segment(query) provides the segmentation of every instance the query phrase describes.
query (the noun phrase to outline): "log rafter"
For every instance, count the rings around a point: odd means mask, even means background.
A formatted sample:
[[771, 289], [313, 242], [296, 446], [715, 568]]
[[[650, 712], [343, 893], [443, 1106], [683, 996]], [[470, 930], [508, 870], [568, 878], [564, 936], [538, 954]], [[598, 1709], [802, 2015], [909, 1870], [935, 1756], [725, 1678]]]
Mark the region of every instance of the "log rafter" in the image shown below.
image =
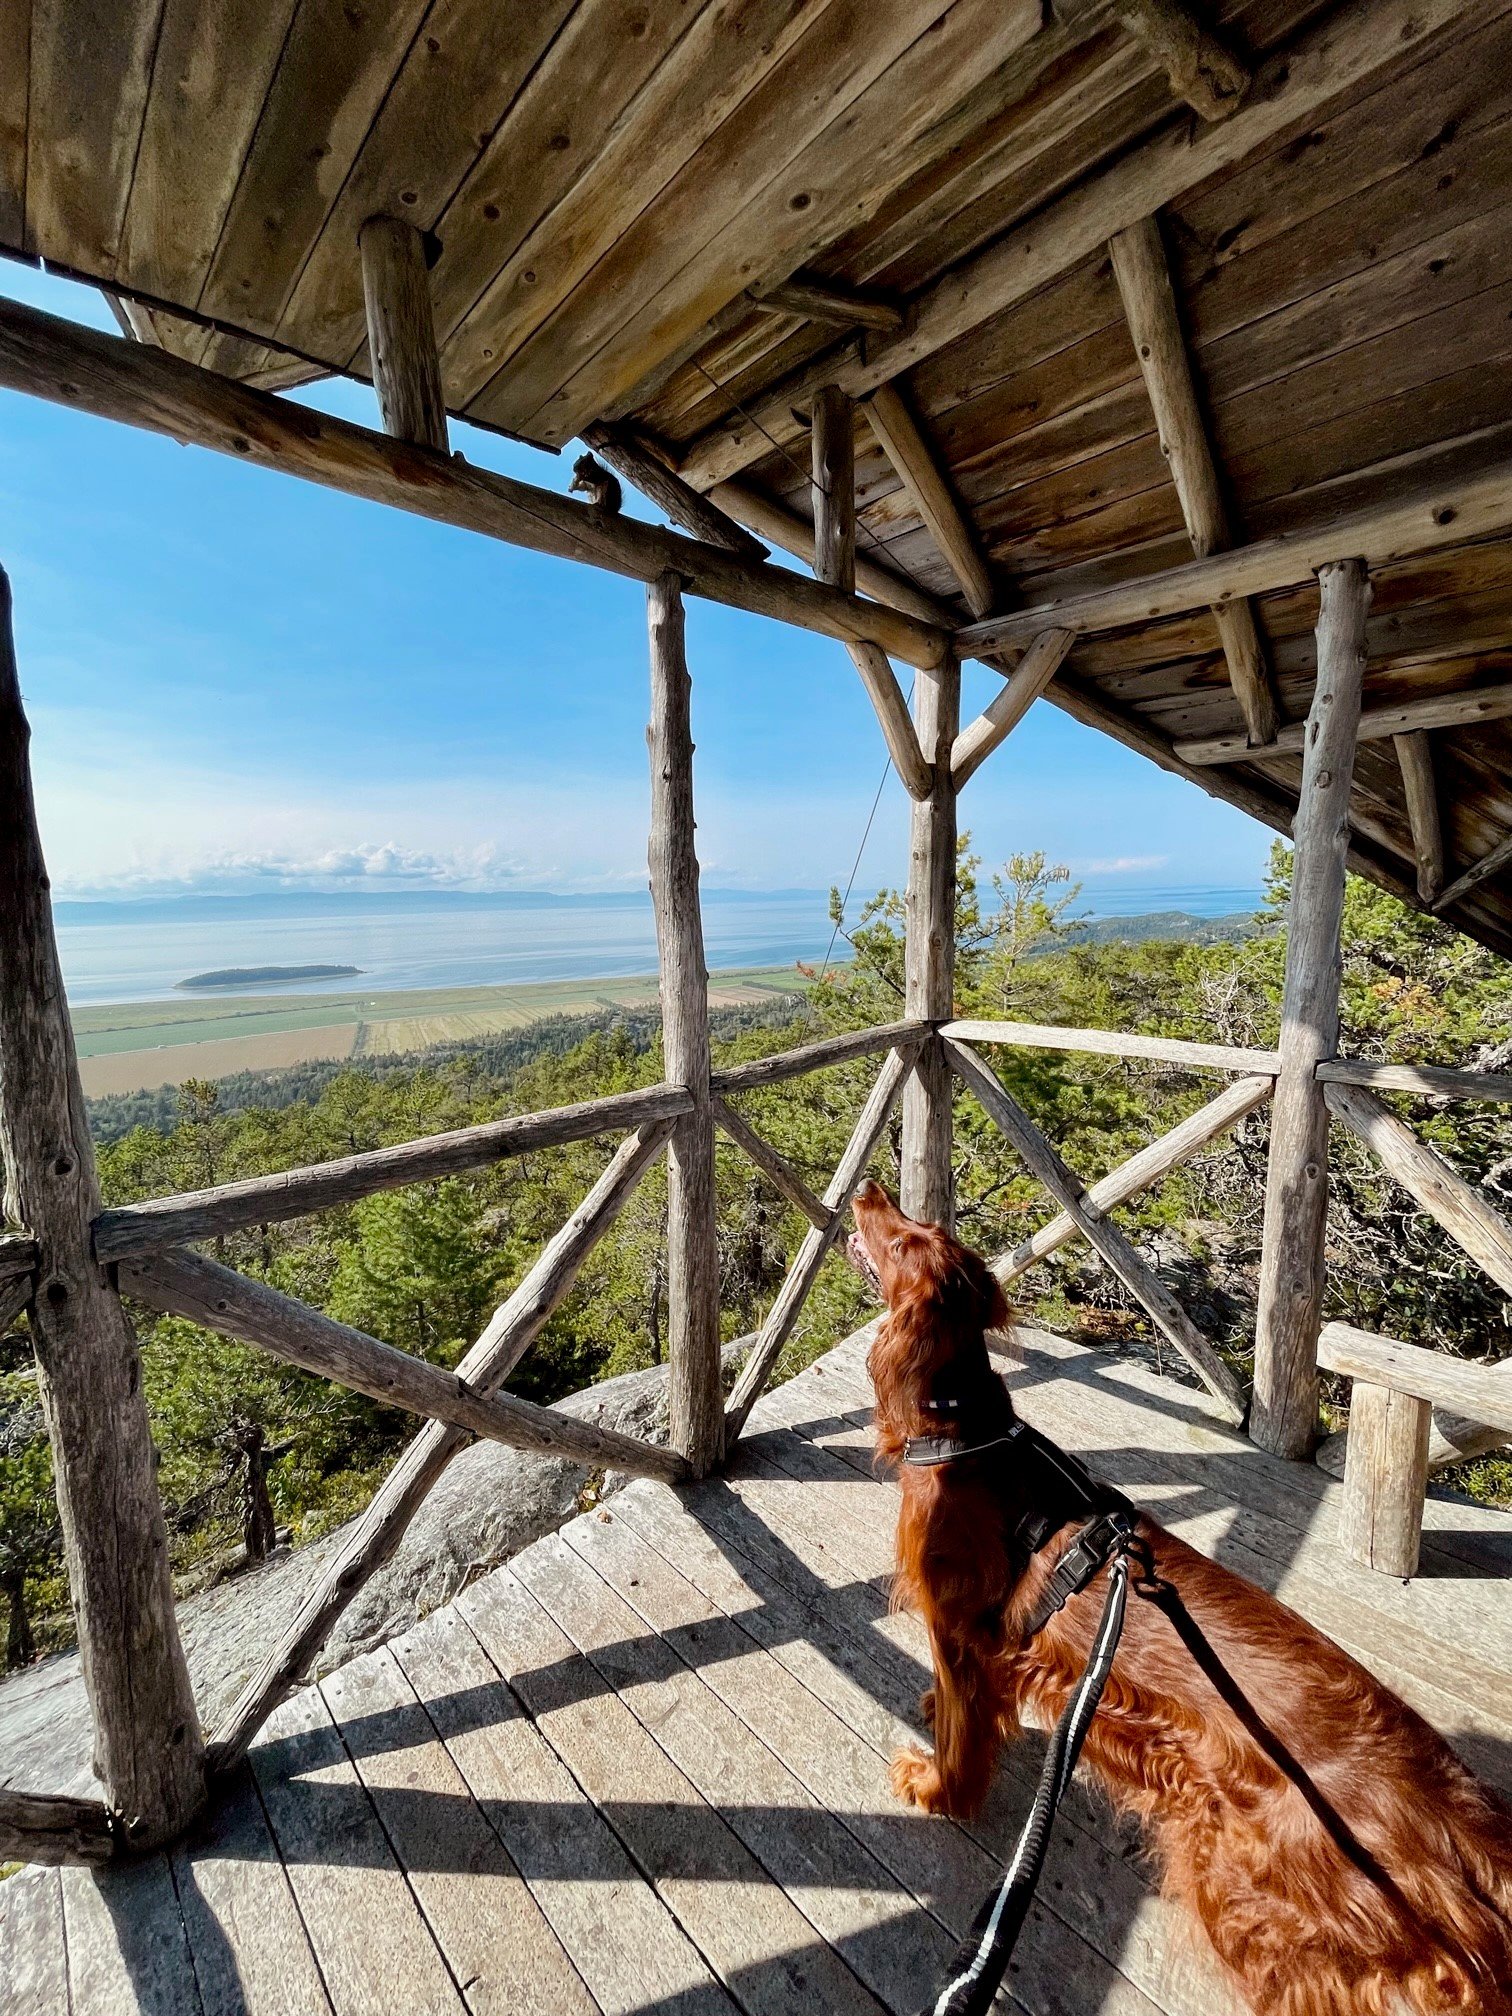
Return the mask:
[[[1512, 682], [1448, 692], [1361, 711], [1357, 741], [1392, 739], [1399, 745], [1402, 739], [1437, 728], [1469, 725], [1512, 717]], [[1198, 767], [1224, 763], [1264, 760], [1303, 753], [1307, 739], [1307, 722], [1288, 723], [1270, 744], [1258, 749], [1231, 735], [1177, 741], [1172, 745], [1180, 760]]]
[[587, 563], [651, 585], [670, 569], [697, 595], [848, 641], [870, 641], [921, 667], [941, 663], [948, 649], [947, 635], [899, 610], [622, 515], [607, 514], [559, 494], [375, 432], [224, 378], [158, 350], [84, 328], [15, 302], [0, 303], [0, 386], [128, 424], [535, 551]]
[[[1230, 523], [1200, 402], [1158, 221], [1152, 215], [1112, 237], [1109, 246], [1114, 273], [1139, 364], [1194, 554], [1200, 559], [1232, 545]], [[1251, 605], [1243, 597], [1217, 604], [1213, 610], [1232, 686], [1252, 743], [1272, 742], [1282, 719]]]
[[871, 428], [939, 552], [955, 576], [973, 616], [983, 619], [993, 607], [995, 596], [991, 573], [947, 476], [923, 434], [909, 405], [896, 383], [877, 387], [863, 407]]

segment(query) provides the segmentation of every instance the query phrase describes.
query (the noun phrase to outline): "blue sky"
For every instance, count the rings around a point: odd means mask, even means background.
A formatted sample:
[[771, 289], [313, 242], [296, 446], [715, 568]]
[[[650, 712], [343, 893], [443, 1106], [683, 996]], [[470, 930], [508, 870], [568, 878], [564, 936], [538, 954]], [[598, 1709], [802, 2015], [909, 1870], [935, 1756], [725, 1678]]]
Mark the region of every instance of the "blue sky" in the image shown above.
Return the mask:
[[[59, 894], [290, 884], [338, 888], [438, 884], [584, 890], [644, 884], [646, 662], [644, 598], [637, 586], [0, 391], [0, 560], [11, 576], [44, 839]], [[880, 733], [842, 649], [831, 641], [689, 600], [701, 855], [710, 884], [816, 888], [846, 879], [884, 766]], [[989, 864], [1036, 846], [1071, 867], [1092, 894], [1258, 885], [1269, 834], [1041, 702], [962, 796], [962, 818]], [[889, 778], [857, 887], [899, 881], [906, 867], [907, 799]], [[5, 263], [0, 292], [101, 327], [115, 326], [93, 292]], [[457, 429], [455, 441], [473, 460], [561, 490], [571, 461]], [[376, 420], [368, 388], [327, 384], [300, 396], [368, 425]], [[969, 666], [964, 706], [976, 712], [998, 682]]]

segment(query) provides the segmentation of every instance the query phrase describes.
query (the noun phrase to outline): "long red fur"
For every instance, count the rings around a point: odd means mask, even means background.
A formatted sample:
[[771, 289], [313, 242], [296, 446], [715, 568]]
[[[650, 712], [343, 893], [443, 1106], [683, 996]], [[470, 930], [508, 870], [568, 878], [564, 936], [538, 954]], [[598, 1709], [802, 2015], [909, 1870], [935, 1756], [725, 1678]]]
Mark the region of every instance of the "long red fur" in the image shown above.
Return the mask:
[[[1204, 1674], [1166, 1616], [1151, 1602], [1133, 1599], [1111, 1676], [1083, 1755], [1114, 1807], [1141, 1820], [1166, 1893], [1193, 1913], [1254, 2010], [1269, 2016], [1387, 2016], [1404, 2006], [1420, 2015], [1512, 2016], [1512, 1816], [1424, 1720], [1325, 1636], [1274, 1598], [1140, 1515], [1157, 1576], [1172, 1588], [1260, 1722], [1312, 1784], [1306, 1796]], [[1009, 1550], [1009, 1521], [1026, 1506], [1024, 1481], [1000, 1452], [937, 1468], [902, 1466], [895, 1594], [929, 1626], [936, 1683], [922, 1703], [934, 1726], [934, 1754], [905, 1750], [893, 1762], [898, 1796], [931, 1812], [972, 1815], [988, 1793], [1002, 1741], [1057, 1719], [1086, 1663], [1106, 1588], [1101, 1576], [1026, 1645], [1022, 1626], [1076, 1525], [1070, 1524], [1030, 1560]], [[965, 1401], [964, 1429], [974, 1435], [1010, 1412], [984, 1340], [1009, 1319], [1001, 1292], [982, 1261], [941, 1228], [907, 1219], [874, 1183], [855, 1199], [857, 1261], [878, 1279], [888, 1310], [871, 1351], [879, 1457], [898, 1465], [906, 1438], [940, 1433], [943, 1420], [929, 1405], [944, 1391]]]

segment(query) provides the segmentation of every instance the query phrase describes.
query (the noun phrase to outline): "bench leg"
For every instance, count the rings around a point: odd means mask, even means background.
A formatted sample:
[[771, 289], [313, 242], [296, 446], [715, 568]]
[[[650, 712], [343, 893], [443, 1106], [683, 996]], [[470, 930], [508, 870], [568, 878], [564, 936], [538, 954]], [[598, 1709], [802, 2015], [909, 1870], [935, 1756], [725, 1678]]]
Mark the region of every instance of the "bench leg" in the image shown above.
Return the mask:
[[1351, 1558], [1363, 1565], [1403, 1579], [1412, 1576], [1417, 1570], [1428, 1469], [1428, 1449], [1432, 1410], [1429, 1402], [1357, 1379], [1352, 1387], [1341, 1541]]

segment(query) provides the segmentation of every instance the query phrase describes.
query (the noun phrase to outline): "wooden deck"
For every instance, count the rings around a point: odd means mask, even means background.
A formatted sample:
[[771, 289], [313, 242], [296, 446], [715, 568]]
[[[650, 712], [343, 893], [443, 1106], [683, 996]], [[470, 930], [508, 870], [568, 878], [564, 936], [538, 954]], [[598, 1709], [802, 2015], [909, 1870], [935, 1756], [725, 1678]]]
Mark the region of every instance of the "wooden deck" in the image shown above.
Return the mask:
[[[887, 1615], [893, 1488], [871, 1479], [863, 1341], [853, 1339], [761, 1403], [730, 1475], [684, 1495], [640, 1482], [476, 1583], [455, 1603], [286, 1704], [200, 1839], [116, 1874], [28, 1870], [0, 1883], [0, 2009], [5, 2015], [422, 2016], [441, 2011], [787, 2016], [915, 2009], [998, 1869], [1037, 1763], [1029, 1743], [1009, 1757], [987, 1818], [966, 1829], [904, 1813], [887, 1793], [886, 1758], [915, 1722], [927, 1655], [914, 1620]], [[1181, 1533], [1316, 1618], [1435, 1721], [1484, 1775], [1512, 1789], [1511, 1516], [1431, 1502], [1422, 1576], [1408, 1587], [1351, 1568], [1332, 1543], [1339, 1490], [1314, 1470], [1282, 1465], [1217, 1425], [1204, 1395], [1041, 1333], [1029, 1333], [1015, 1381], [1027, 1417], [1078, 1450]], [[1150, 1891], [1135, 1849], [1087, 1794], [1070, 1801], [1010, 1984], [1016, 2011], [1223, 2016], [1235, 2006], [1224, 1984]]]

